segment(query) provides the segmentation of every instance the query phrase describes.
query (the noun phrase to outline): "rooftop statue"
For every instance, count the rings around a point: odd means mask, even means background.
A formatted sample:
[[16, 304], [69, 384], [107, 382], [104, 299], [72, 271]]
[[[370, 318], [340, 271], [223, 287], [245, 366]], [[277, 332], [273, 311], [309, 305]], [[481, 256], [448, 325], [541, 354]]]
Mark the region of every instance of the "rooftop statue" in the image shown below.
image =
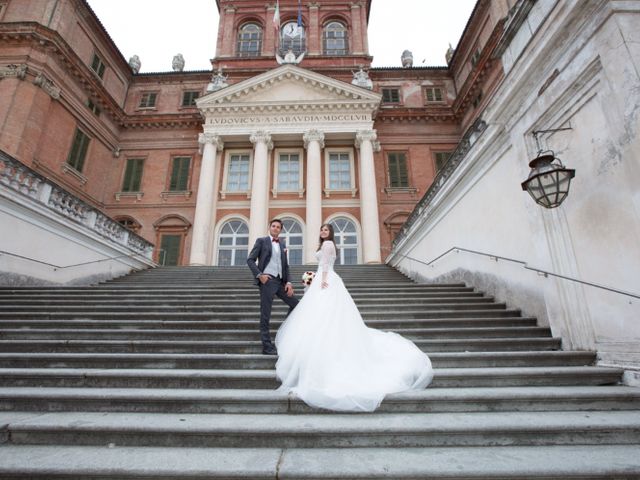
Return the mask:
[[306, 52], [303, 51], [297, 58], [295, 54], [290, 48], [283, 58], [276, 52], [276, 57], [277, 63], [281, 65], [284, 64], [299, 64], [304, 57]]
[[134, 55], [130, 58], [128, 63], [132, 70], [134, 74], [140, 73], [139, 72], [141, 67], [141, 63], [140, 59], [138, 55]]
[[363, 70], [362, 66], [360, 66], [360, 70], [356, 72], [352, 72], [353, 74], [353, 79], [351, 83], [354, 85], [371, 90], [373, 89], [373, 84], [366, 71]]
[[220, 67], [217, 72], [212, 76], [211, 81], [208, 85], [206, 91], [209, 92], [214, 92], [219, 90], [228, 86], [228, 84], [226, 81], [228, 77], [222, 74], [222, 68]]
[[179, 53], [173, 57], [172, 64], [172, 69], [179, 72], [183, 71], [185, 65], [185, 61], [183, 55]]

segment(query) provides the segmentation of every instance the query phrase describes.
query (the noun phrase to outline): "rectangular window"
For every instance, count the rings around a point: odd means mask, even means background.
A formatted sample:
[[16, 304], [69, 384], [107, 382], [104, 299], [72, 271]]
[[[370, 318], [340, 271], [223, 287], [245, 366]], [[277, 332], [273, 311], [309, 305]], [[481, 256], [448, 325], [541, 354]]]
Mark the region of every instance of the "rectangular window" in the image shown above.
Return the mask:
[[138, 158], [136, 159], [127, 159], [122, 188], [122, 192], [140, 192], [141, 180], [143, 171], [144, 159]]
[[100, 108], [90, 99], [88, 99], [86, 104], [89, 109], [97, 116], [99, 116], [101, 112]]
[[182, 106], [185, 107], [191, 106], [195, 106], [196, 105], [195, 101], [199, 96], [200, 91], [187, 91], [183, 93]]
[[383, 88], [382, 91], [382, 97], [383, 103], [400, 103], [400, 98], [399, 89], [395, 88]]
[[243, 192], [249, 190], [249, 170], [250, 158], [248, 154], [235, 154], [230, 156], [229, 166], [227, 180], [227, 191], [232, 192], [236, 191]]
[[299, 154], [280, 154], [278, 164], [278, 191], [298, 191], [300, 183], [300, 169]]
[[156, 92], [144, 92], [146, 93], [142, 93], [142, 94], [139, 106], [141, 108], [151, 108], [155, 107], [156, 104], [157, 94]]
[[104, 75], [105, 67], [104, 63], [98, 55], [94, 53], [94, 54], [91, 65], [91, 69], [102, 79]]
[[452, 153], [453, 152], [436, 152], [435, 154], [436, 172], [439, 172], [445, 165], [449, 159]]
[[443, 99], [442, 91], [441, 88], [435, 87], [428, 87], [426, 88], [425, 89], [425, 98], [427, 102], [441, 102]]
[[329, 158], [329, 188], [333, 190], [351, 189], [351, 165], [349, 153], [330, 153]]
[[389, 187], [393, 188], [409, 187], [407, 163], [405, 153], [388, 153], [389, 183]]
[[179, 264], [180, 256], [180, 250], [182, 235], [168, 235], [166, 234], [161, 236], [161, 242], [158, 261], [161, 265], [168, 266], [175, 266]]
[[173, 157], [172, 171], [169, 189], [171, 191], [186, 191], [188, 188], [188, 184], [190, 164], [191, 157]]
[[89, 144], [90, 138], [79, 129], [76, 130], [72, 146], [67, 160], [67, 164], [74, 168], [77, 172], [82, 172]]

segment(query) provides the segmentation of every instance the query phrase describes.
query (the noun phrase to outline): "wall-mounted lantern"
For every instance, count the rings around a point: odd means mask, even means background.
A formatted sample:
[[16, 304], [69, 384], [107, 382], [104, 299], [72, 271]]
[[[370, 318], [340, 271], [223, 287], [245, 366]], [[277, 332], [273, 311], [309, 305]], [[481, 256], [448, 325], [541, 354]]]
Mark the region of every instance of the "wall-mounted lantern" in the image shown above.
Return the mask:
[[530, 162], [531, 171], [527, 179], [521, 183], [522, 189], [528, 192], [536, 203], [546, 208], [554, 208], [560, 205], [568, 195], [571, 181], [575, 175], [575, 169], [567, 169], [555, 155], [553, 151], [541, 151], [538, 139], [538, 134], [541, 133], [569, 130], [572, 128], [563, 128], [559, 129], [536, 131], [532, 132], [535, 138], [538, 149], [537, 157]]

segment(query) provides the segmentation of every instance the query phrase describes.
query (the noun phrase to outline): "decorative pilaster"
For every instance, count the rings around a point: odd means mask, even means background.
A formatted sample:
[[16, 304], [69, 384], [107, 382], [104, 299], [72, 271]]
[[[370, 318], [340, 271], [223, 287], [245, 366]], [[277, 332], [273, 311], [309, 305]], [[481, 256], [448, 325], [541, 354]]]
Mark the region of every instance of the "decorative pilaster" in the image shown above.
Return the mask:
[[274, 148], [271, 136], [268, 132], [260, 130], [255, 132], [250, 136], [250, 140], [254, 147], [252, 182], [250, 208], [249, 237], [249, 248], [251, 248], [256, 239], [260, 236], [266, 234], [268, 226], [268, 206], [269, 202], [268, 193], [268, 186], [269, 180], [268, 171], [269, 151]]
[[316, 251], [320, 228], [322, 221], [322, 186], [321, 163], [321, 149], [324, 148], [324, 133], [317, 130], [309, 130], [303, 135], [304, 146], [307, 151], [307, 173], [306, 196], [306, 227], [304, 243], [304, 247], [305, 251], [304, 258], [305, 263], [316, 263], [315, 251]]
[[364, 263], [381, 263], [378, 204], [375, 171], [373, 152], [379, 150], [379, 146], [375, 130], [369, 130], [367, 131], [358, 131], [356, 135], [355, 145], [360, 151], [360, 180], [360, 202]]
[[216, 161], [216, 152], [222, 152], [224, 144], [220, 136], [210, 133], [200, 133], [198, 140], [203, 150], [203, 154], [199, 180], [193, 228], [190, 263], [192, 265], [207, 265], [207, 249], [210, 243], [212, 231], [211, 226], [216, 207], [215, 182], [216, 165], [221, 163]]

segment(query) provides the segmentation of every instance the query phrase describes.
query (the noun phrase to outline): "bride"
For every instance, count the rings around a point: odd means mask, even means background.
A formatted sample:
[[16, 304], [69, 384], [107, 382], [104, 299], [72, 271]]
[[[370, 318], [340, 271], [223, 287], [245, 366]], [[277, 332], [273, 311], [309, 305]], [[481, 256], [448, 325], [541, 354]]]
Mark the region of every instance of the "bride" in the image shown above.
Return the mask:
[[367, 327], [340, 277], [335, 272], [333, 268], [336, 257], [333, 226], [326, 224], [320, 230], [320, 248], [316, 254], [319, 266], [311, 286], [277, 332], [275, 340], [279, 356], [276, 366], [276, 375], [282, 383], [280, 390], [294, 393], [310, 406], [340, 411], [374, 411], [380, 404], [386, 394], [408, 390], [425, 388], [433, 379], [433, 372], [429, 358], [410, 341], [395, 333], [381, 331]]

